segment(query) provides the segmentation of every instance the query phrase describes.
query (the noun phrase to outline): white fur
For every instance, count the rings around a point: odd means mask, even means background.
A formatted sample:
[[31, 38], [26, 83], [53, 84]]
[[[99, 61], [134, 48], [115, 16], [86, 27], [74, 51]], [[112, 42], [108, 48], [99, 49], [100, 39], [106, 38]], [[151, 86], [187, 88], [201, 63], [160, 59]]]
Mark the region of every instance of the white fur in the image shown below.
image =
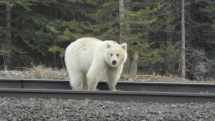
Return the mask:
[[[70, 85], [72, 86], [73, 90], [96, 90], [97, 85], [100, 80], [104, 75], [107, 79], [108, 85], [109, 85], [109, 89], [113, 91], [116, 91], [116, 84], [119, 79], [123, 69], [123, 65], [125, 62], [127, 58], [127, 45], [126, 43], [119, 45], [119, 44], [115, 42], [110, 40], [102, 41], [95, 38], [89, 37], [85, 37], [79, 39], [72, 43], [66, 48], [65, 55], [65, 60], [66, 66], [70, 79]], [[117, 63], [114, 65], [113, 63], [114, 59]], [[119, 54], [119, 56], [116, 55]]]

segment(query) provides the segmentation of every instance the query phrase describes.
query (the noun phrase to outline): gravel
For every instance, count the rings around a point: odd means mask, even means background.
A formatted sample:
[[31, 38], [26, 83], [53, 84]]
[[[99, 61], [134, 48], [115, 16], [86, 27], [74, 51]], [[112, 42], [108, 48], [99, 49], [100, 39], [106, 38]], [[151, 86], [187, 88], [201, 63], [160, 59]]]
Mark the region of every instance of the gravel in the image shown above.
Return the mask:
[[127, 103], [107, 101], [103, 101], [95, 100], [95, 101], [87, 99], [83, 100], [74, 100], [70, 99], [66, 100], [60, 99], [47, 99], [25, 98], [18, 99], [14, 98], [0, 98], [0, 121], [214, 121], [215, 117], [215, 103], [211, 103], [199, 104], [195, 103], [175, 104], [167, 104], [161, 103], [163, 104], [149, 102], [147, 103], [139, 103], [131, 102]]

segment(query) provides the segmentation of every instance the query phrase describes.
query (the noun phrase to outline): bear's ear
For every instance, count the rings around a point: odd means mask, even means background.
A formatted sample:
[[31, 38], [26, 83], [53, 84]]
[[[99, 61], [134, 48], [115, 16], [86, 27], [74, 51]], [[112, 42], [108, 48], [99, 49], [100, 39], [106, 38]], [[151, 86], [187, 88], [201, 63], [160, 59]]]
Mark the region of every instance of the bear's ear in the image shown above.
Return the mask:
[[120, 46], [126, 51], [127, 51], [127, 45], [128, 44], [124, 43]]
[[111, 44], [109, 43], [107, 43], [107, 48], [110, 48], [111, 46]]

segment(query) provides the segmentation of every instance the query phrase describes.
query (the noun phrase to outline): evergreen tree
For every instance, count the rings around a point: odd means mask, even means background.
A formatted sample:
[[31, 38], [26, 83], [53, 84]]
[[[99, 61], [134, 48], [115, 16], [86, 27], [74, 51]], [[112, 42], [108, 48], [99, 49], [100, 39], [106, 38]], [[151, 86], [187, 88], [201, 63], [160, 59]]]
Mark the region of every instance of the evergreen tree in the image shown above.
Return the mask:
[[129, 55], [133, 55], [135, 50], [139, 52], [139, 65], [141, 66], [146, 65], [153, 64], [162, 60], [162, 59], [158, 52], [160, 50], [150, 47], [156, 42], [152, 42], [145, 38], [151, 32], [152, 28], [151, 26], [156, 22], [158, 21], [158, 16], [157, 18], [156, 13], [166, 4], [162, 4], [158, 2], [152, 1], [148, 1], [147, 4], [149, 6], [138, 6], [138, 4], [134, 6], [132, 6], [126, 7], [129, 9], [124, 10], [127, 17], [121, 20], [122, 21], [126, 24], [128, 24], [130, 25], [129, 29], [125, 29], [125, 33], [126, 37], [124, 41], [128, 43], [129, 47]]

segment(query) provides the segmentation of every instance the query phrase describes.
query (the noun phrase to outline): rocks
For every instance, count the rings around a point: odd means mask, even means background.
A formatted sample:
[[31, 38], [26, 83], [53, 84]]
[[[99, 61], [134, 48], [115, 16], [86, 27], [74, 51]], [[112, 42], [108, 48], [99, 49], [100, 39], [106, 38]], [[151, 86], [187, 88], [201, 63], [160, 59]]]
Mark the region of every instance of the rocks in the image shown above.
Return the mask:
[[132, 102], [126, 103], [107, 101], [100, 101], [98, 100], [94, 101], [87, 99], [79, 101], [70, 99], [66, 100], [60, 99], [47, 99], [25, 98], [18, 99], [14, 98], [0, 98], [0, 121], [13, 121], [32, 120], [63, 121], [77, 121], [82, 120], [97, 121], [106, 120], [104, 121], [117, 120], [122, 121], [126, 120], [130, 120], [137, 121], [135, 120], [150, 121], [177, 121], [181, 120], [186, 121], [184, 120], [201, 121], [212, 121], [215, 117], [215, 103], [198, 104], [196, 103], [175, 104], [155, 103], [150, 102], [148, 103], [136, 103]]

